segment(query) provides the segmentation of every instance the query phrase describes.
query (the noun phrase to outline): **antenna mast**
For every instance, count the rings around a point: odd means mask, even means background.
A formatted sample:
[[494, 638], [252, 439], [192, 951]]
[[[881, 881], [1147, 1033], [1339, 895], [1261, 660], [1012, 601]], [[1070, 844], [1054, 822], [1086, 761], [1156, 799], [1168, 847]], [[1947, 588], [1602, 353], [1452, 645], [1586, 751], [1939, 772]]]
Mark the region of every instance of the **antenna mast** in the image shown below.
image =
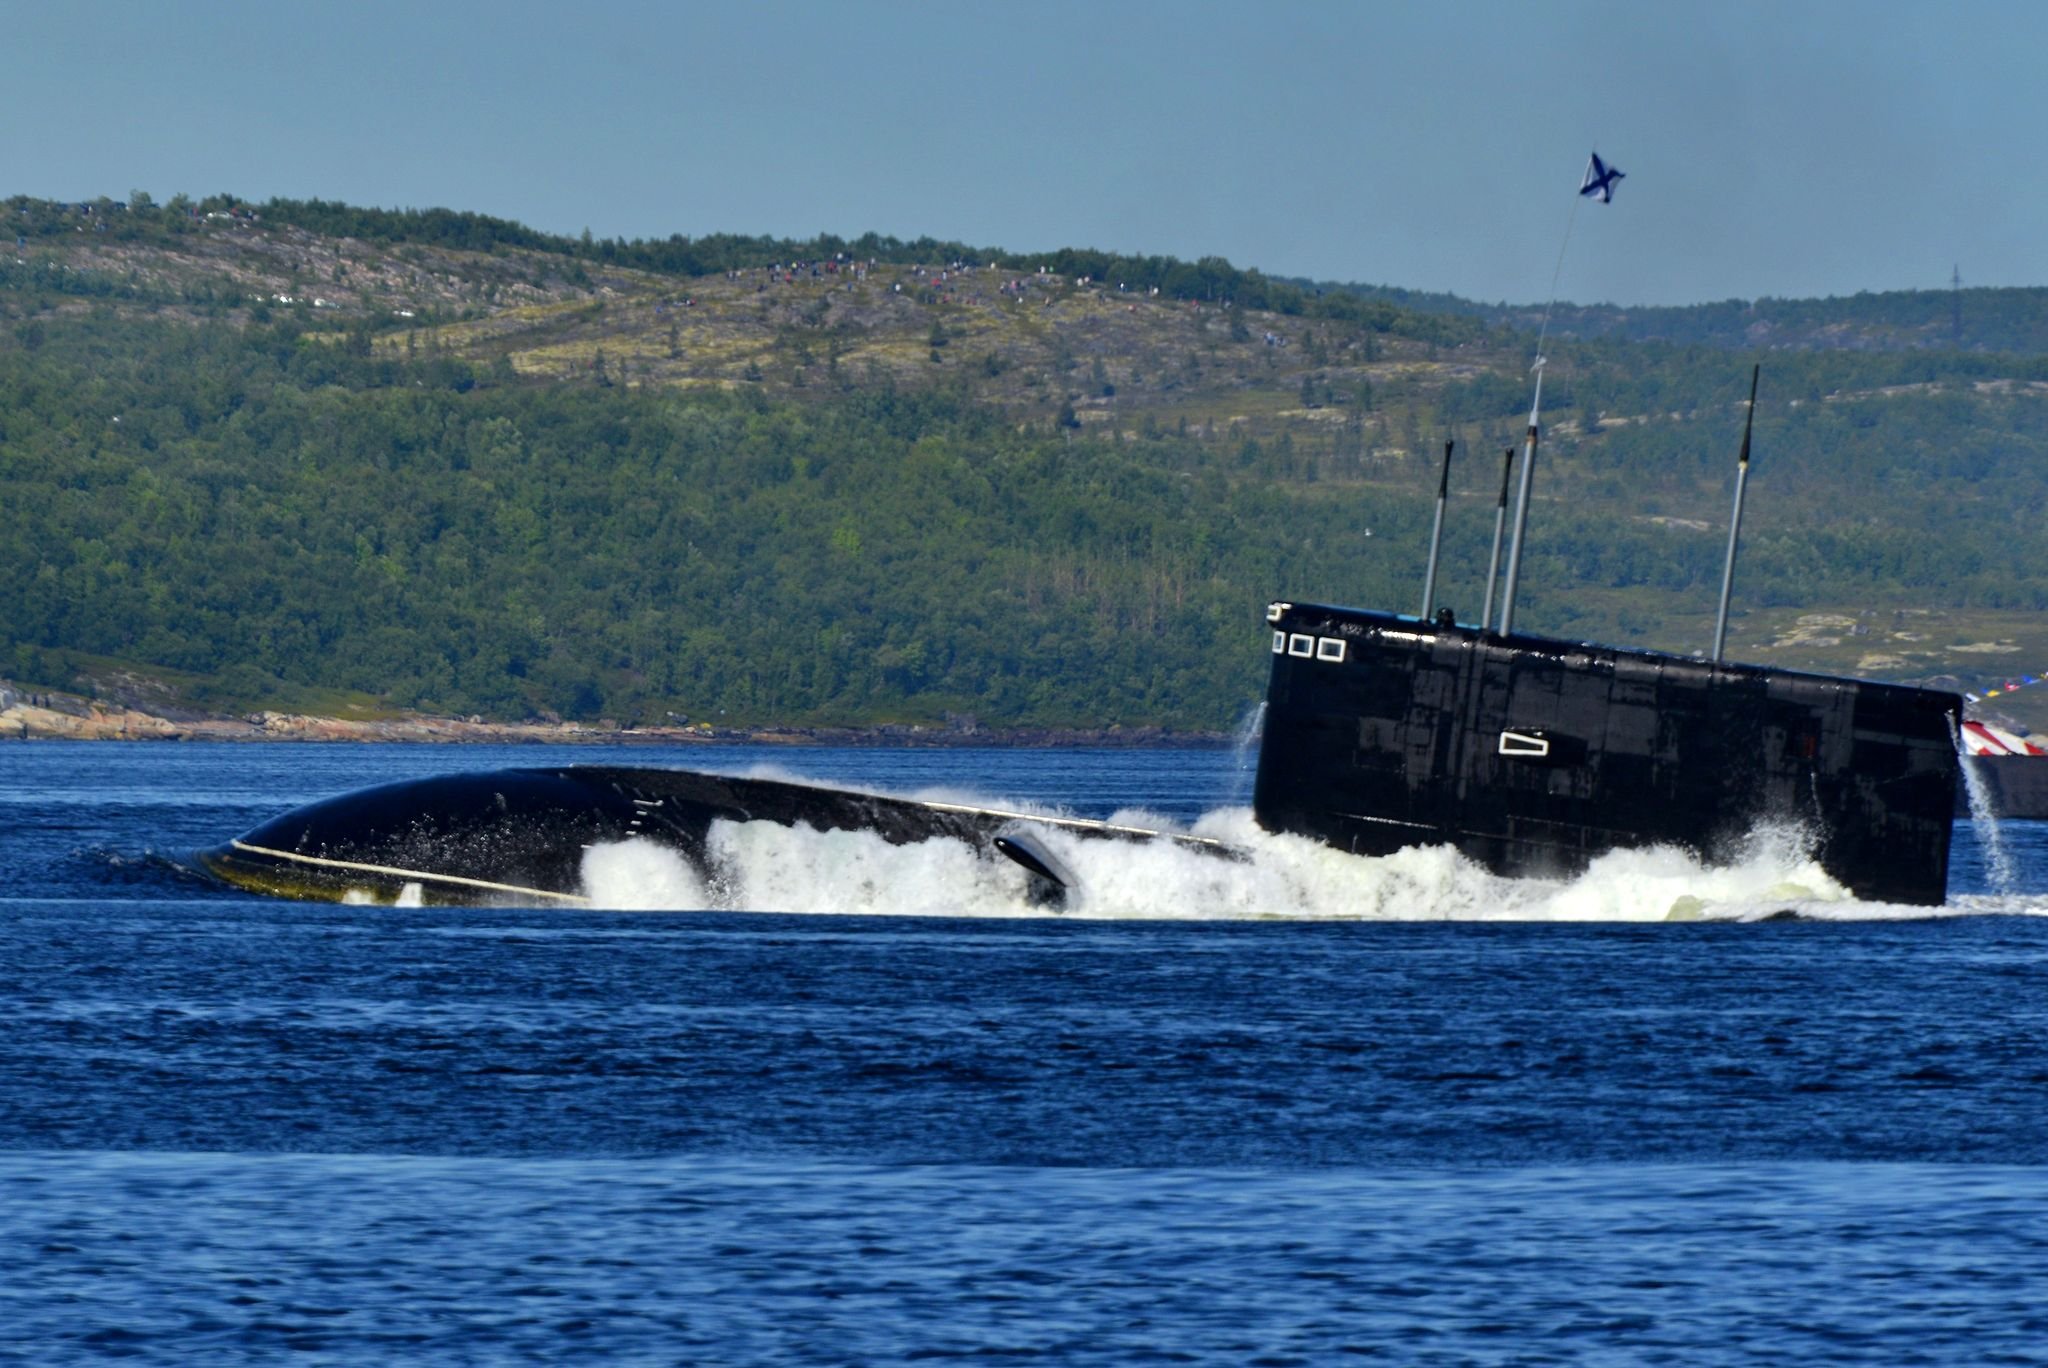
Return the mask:
[[1514, 455], [1514, 447], [1505, 447], [1502, 477], [1497, 505], [1495, 526], [1489, 563], [1483, 610], [1480, 621], [1483, 630], [1492, 622], [1495, 592], [1499, 574], [1500, 558]]
[[1444, 450], [1444, 457], [1435, 509], [1434, 521], [1423, 594], [1421, 618], [1425, 622], [1430, 619], [1434, 608], [1434, 595], [1448, 486], [1448, 478], [1452, 455], [1455, 444], [1454, 440], [1446, 440]]
[[1752, 383], [1739, 458], [1731, 524], [1711, 662], [1719, 664], [1723, 658], [1728, 614], [1750, 457], [1752, 431], [1760, 364], [1753, 366]]

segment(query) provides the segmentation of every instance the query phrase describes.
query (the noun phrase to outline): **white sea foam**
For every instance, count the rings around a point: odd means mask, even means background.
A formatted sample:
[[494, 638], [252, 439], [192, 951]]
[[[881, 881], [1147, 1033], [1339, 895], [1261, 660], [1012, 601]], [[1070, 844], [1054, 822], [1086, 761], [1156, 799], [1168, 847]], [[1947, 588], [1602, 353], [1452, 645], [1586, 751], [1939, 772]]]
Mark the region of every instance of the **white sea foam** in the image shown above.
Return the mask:
[[674, 850], [648, 840], [634, 839], [626, 841], [593, 845], [585, 853], [581, 869], [585, 894], [598, 907], [625, 910], [697, 909], [711, 906], [702, 878], [683, 856]]
[[[389, 897], [388, 905], [403, 908], [418, 908], [424, 905], [423, 887], [419, 882], [409, 881], [403, 884], [396, 895]], [[387, 899], [378, 892], [365, 888], [350, 888], [344, 892], [340, 900], [344, 905], [372, 905], [387, 904]]]
[[[1795, 831], [1758, 831], [1731, 863], [1712, 866], [1673, 848], [1613, 851], [1570, 880], [1510, 879], [1493, 875], [1446, 847], [1411, 848], [1383, 857], [1356, 857], [1305, 838], [1262, 832], [1246, 807], [1211, 811], [1190, 830], [1240, 848], [1247, 858], [1230, 860], [1173, 843], [1093, 839], [1051, 826], [1037, 829], [1038, 839], [1074, 875], [1078, 888], [1064, 915], [1100, 919], [1535, 920], [1610, 922], [1711, 919], [1754, 920], [1789, 912], [1804, 918], [1856, 919], [1931, 915], [1936, 909], [1858, 903], [1807, 854]], [[599, 907], [639, 909], [719, 909], [818, 913], [1008, 917], [1045, 915], [1028, 897], [1024, 872], [1007, 860], [947, 839], [897, 847], [868, 832], [822, 832], [761, 822], [718, 822], [709, 834], [710, 877], [702, 877], [674, 852], [642, 839], [593, 847], [584, 863], [585, 891]], [[2048, 899], [1960, 898], [1946, 912], [2048, 912]], [[1027, 805], [950, 792], [946, 799], [1019, 812]], [[1117, 821], [1160, 828], [1156, 814], [1118, 813]]]

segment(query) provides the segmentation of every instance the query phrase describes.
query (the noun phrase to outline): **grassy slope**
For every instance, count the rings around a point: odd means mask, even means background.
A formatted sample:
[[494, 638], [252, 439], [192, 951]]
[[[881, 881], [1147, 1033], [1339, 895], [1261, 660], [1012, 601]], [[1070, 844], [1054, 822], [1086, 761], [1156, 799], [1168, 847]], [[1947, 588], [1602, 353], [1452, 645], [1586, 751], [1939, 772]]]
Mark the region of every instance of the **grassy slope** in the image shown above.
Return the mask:
[[[1446, 389], [1493, 377], [1520, 384], [1527, 340], [1495, 331], [1455, 347], [1344, 323], [1272, 315], [1021, 272], [880, 265], [866, 271], [750, 271], [688, 279], [570, 261], [553, 254], [516, 250], [479, 254], [415, 245], [379, 246], [244, 220], [219, 220], [169, 242], [116, 242], [89, 234], [37, 241], [17, 264], [125, 283], [130, 297], [111, 300], [41, 290], [23, 273], [0, 296], [16, 321], [106, 306], [234, 323], [293, 316], [372, 328], [375, 348], [505, 366], [538, 384], [759, 388], [777, 399], [812, 403], [858, 387], [954, 384], [1021, 424], [1056, 426], [1132, 442], [1163, 432], [1224, 449], [1280, 444], [1291, 452], [1291, 478], [1418, 494], [1431, 485]], [[1736, 656], [1788, 666], [1894, 677], [1950, 676], [1969, 686], [2048, 658], [2048, 626], [2029, 613], [1950, 609], [1935, 592], [1910, 602], [1830, 596], [1823, 585], [1812, 603], [1739, 609], [1731, 645]], [[1591, 586], [1576, 590], [1564, 622], [1525, 616], [1527, 627], [1684, 650], [1704, 644], [1712, 629], [1712, 593]], [[1599, 434], [1586, 435], [1568, 413], [1548, 432], [1541, 497], [1563, 503], [1589, 497], [1602, 446], [1634, 425], [1666, 423], [1677, 415], [1608, 413]], [[1618, 507], [1616, 516], [1717, 559], [1726, 503], [1718, 474], [1649, 513]], [[1467, 459], [1456, 469], [1457, 519], [1490, 523], [1494, 463]], [[1494, 448], [1519, 425], [1501, 413], [1455, 425], [1467, 447]], [[1753, 506], [1751, 534], [1786, 533], [1790, 516]], [[1700, 443], [1733, 447], [1731, 421], [1698, 423]], [[1740, 369], [1737, 359], [1706, 353], [1700, 366]], [[233, 303], [200, 308], [189, 301], [206, 291]], [[2034, 701], [2022, 692], [2012, 710], [2025, 719]], [[1829, 394], [1837, 405], [1876, 395]], [[1449, 585], [1453, 603], [1477, 593]]]

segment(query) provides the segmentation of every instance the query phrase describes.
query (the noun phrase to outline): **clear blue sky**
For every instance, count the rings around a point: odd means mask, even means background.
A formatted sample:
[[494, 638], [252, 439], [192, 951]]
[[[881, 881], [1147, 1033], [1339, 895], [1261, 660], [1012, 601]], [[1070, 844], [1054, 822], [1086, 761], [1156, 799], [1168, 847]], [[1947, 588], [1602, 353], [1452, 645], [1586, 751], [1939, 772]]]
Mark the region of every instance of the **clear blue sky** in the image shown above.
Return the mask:
[[2048, 3], [1663, 2], [1369, 3], [610, 3], [606, 0], [104, 3], [0, 0], [0, 192], [60, 198], [216, 192], [478, 210], [554, 231], [635, 237], [716, 232], [926, 235], [1024, 251], [1069, 246], [1226, 258], [1270, 272], [1540, 302], [1547, 292], [1588, 150], [1595, 147], [1629, 175], [1614, 203], [1579, 213], [1559, 286], [1565, 299], [1635, 304], [1942, 287], [1957, 264], [1967, 285], [2048, 285], [2048, 179], [2039, 150], [2048, 121]]

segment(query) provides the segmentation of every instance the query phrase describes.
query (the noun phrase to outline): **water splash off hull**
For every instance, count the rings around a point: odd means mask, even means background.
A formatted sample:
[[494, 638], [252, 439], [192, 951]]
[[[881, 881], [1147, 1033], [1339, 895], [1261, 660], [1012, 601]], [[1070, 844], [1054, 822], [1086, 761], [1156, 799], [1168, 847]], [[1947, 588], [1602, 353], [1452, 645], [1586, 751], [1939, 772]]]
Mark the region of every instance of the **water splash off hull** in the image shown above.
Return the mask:
[[[1784, 833], [1766, 833], [1740, 863], [1715, 869], [1671, 848], [1614, 852], [1569, 882], [1494, 876], [1448, 847], [1414, 847], [1381, 857], [1355, 857], [1301, 837], [1260, 832], [1247, 809], [1223, 809], [1205, 816], [1193, 832], [1226, 841], [1243, 858], [1221, 861], [1173, 843], [1104, 843], [1061, 833], [1046, 840], [1075, 878], [1075, 895], [1062, 911], [1070, 917], [1127, 920], [1542, 920], [1571, 921], [1754, 920], [1780, 913], [1823, 917], [1839, 906], [1860, 906]], [[1012, 868], [948, 839], [897, 847], [862, 831], [822, 832], [757, 823], [714, 825], [709, 844], [711, 878], [693, 885], [680, 867], [637, 842], [595, 849], [586, 863], [586, 890], [594, 906], [625, 909], [692, 908], [825, 914], [1008, 917], [1043, 915]]]

